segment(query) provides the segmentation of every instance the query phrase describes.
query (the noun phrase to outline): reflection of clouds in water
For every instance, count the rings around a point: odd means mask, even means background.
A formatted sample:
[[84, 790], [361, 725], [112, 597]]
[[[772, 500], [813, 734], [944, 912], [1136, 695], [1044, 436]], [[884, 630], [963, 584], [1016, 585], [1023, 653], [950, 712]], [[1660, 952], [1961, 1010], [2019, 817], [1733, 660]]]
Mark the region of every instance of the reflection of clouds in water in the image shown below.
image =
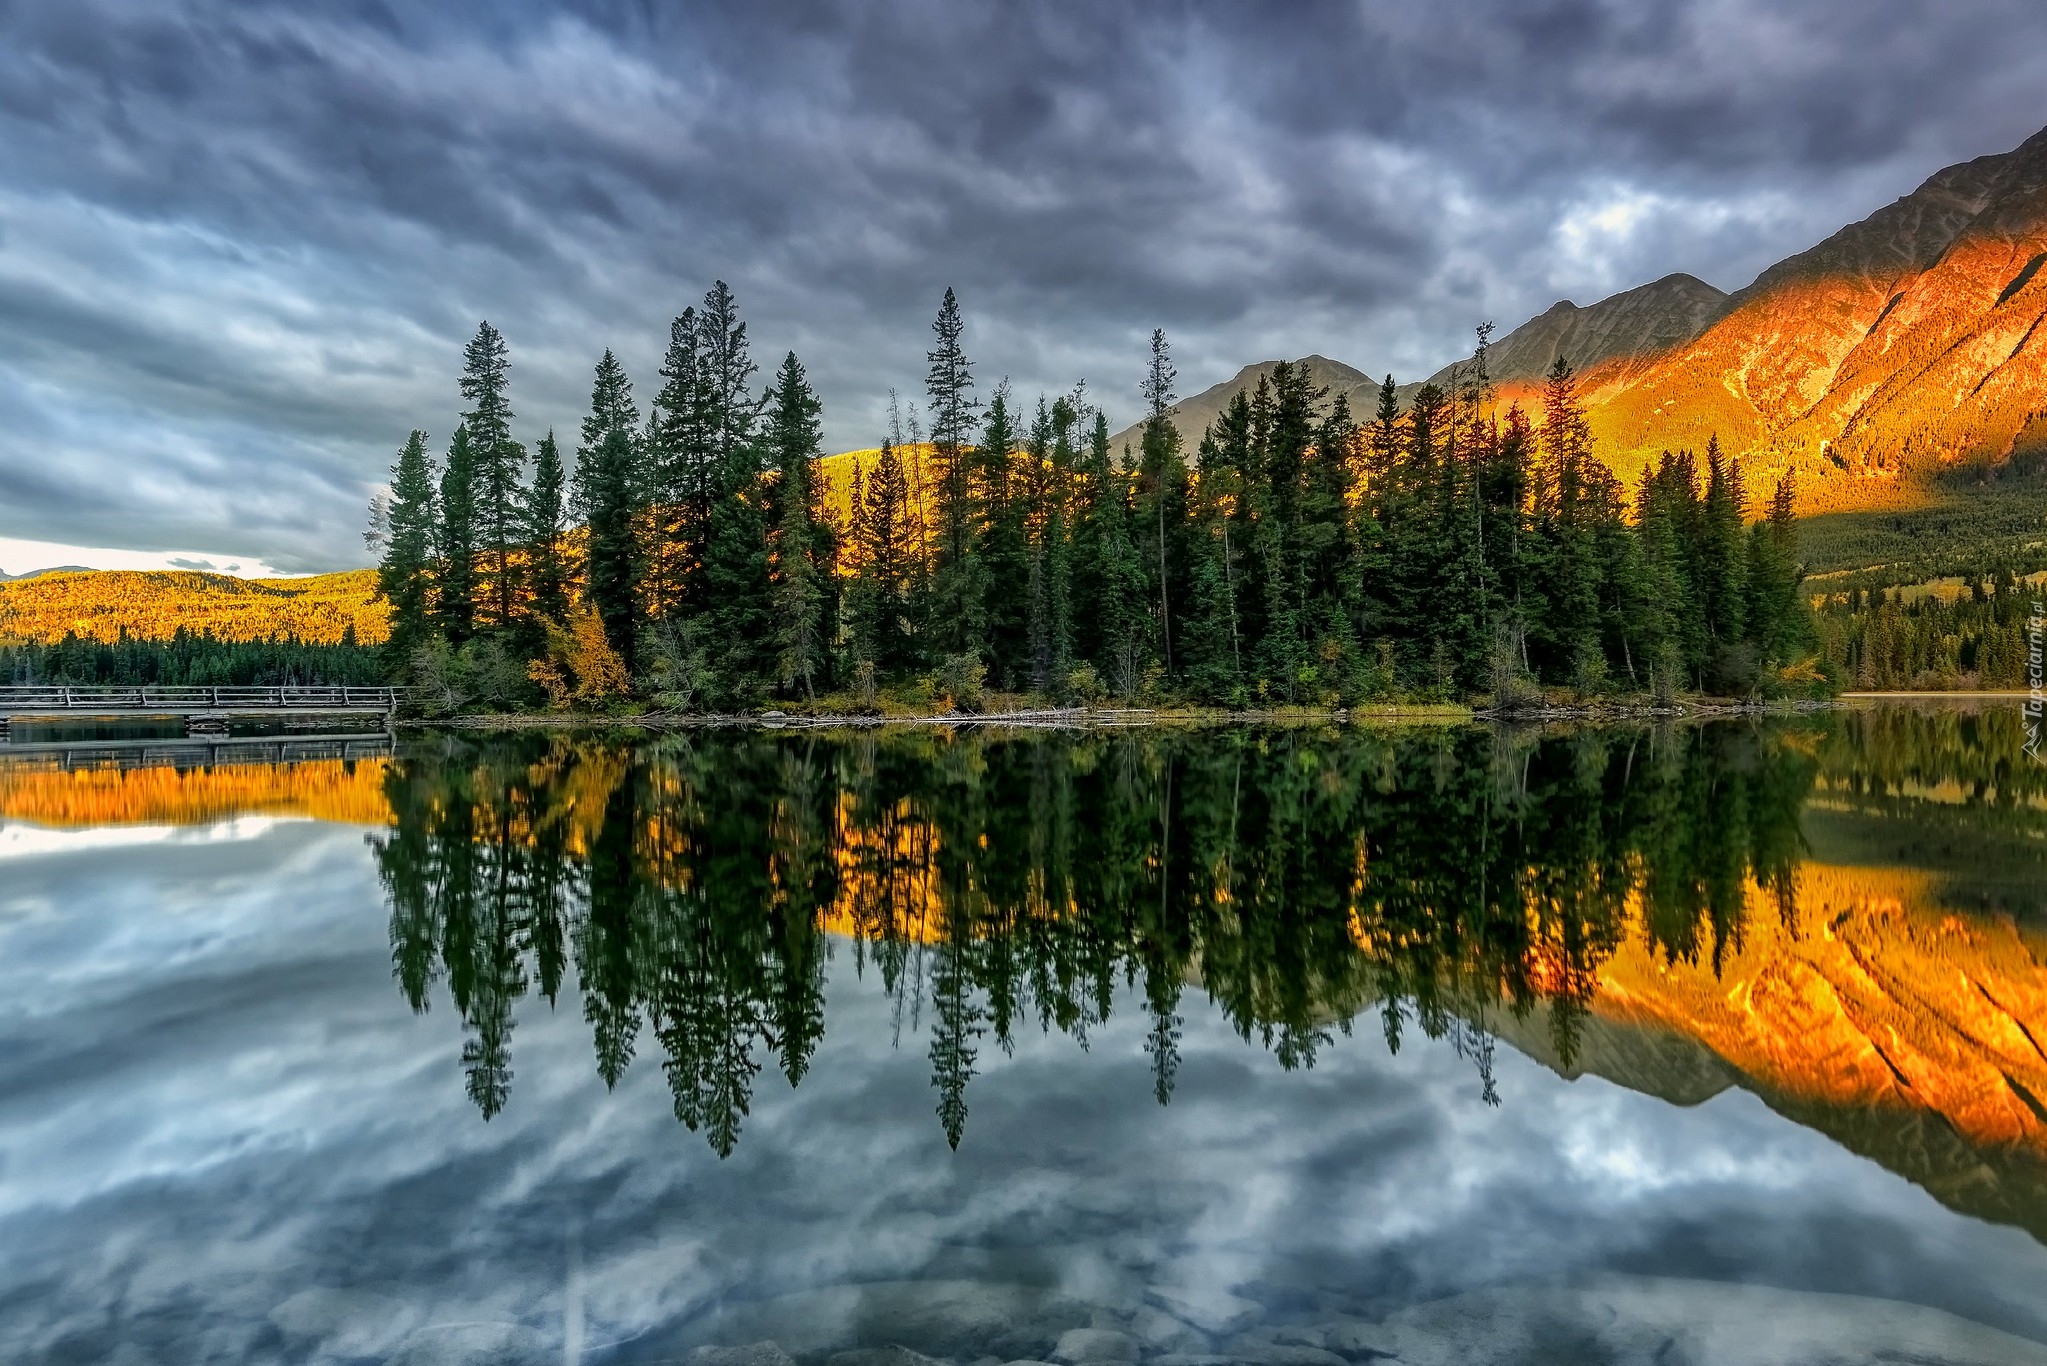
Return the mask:
[[84, 829], [55, 829], [19, 823], [0, 825], [0, 859], [34, 858], [55, 855], [80, 855], [136, 846], [172, 843], [223, 842], [260, 837], [278, 822], [274, 817], [245, 817], [205, 826], [119, 826]]
[[384, 908], [358, 832], [290, 823], [235, 842], [20, 860], [0, 900], [0, 1335], [13, 1358], [124, 1341], [177, 1358], [276, 1353], [279, 1333], [362, 1332], [366, 1315], [396, 1326], [515, 1320], [557, 1345], [564, 1332], [571, 1232], [581, 1244], [579, 1320], [593, 1347], [719, 1304], [844, 1281], [939, 1275], [1059, 1286], [1086, 1299], [1127, 1304], [1153, 1282], [1224, 1285], [1275, 1279], [1346, 1291], [1375, 1311], [1468, 1287], [1612, 1268], [1904, 1296], [2028, 1332], [2047, 1331], [2031, 1296], [2047, 1258], [2024, 1234], [1956, 1217], [1912, 1187], [1734, 1092], [1685, 1110], [1591, 1079], [1568, 1083], [1504, 1050], [1497, 1065], [1503, 1108], [1480, 1105], [1477, 1078], [1447, 1047], [1414, 1041], [1393, 1057], [1367, 1029], [1293, 1075], [1190, 1002], [1177, 1095], [1167, 1110], [1153, 1103], [1143, 1014], [1126, 1001], [1083, 1050], [1067, 1036], [1021, 1031], [1013, 1059], [987, 1049], [960, 1151], [946, 1149], [921, 1036], [891, 1048], [891, 1002], [838, 946], [823, 1044], [798, 1091], [766, 1068], [738, 1151], [722, 1163], [677, 1125], [651, 1037], [613, 1096], [597, 1081], [579, 1003], [520, 1003], [511, 1105], [485, 1125], [462, 1093], [459, 1025], [440, 991], [427, 1019], [412, 1017], [393, 984]]

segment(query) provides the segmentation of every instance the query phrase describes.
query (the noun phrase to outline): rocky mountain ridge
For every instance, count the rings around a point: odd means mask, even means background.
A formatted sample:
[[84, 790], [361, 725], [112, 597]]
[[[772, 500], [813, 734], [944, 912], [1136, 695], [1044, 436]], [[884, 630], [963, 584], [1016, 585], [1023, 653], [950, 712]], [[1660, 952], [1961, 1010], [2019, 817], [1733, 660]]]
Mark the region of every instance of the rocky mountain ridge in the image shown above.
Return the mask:
[[[1943, 168], [1902, 198], [1777, 264], [1731, 295], [1680, 272], [1584, 307], [1562, 300], [1498, 340], [1489, 351], [1489, 369], [1504, 401], [1530, 402], [1550, 364], [1561, 354], [1575, 364], [1601, 455], [1629, 480], [1662, 449], [1699, 448], [1712, 436], [1746, 461], [1757, 482], [1796, 470], [1807, 511], [1886, 505], [1928, 475], [1969, 463], [1994, 468], [2015, 457], [2047, 453], [2047, 129], [2015, 149]], [[1235, 392], [1255, 385], [1276, 363], [1265, 360], [1175, 406], [1173, 417], [1190, 447]], [[1315, 379], [1369, 412], [1371, 379], [1342, 362], [1310, 357]], [[1136, 443], [1135, 426], [1113, 440]], [[1429, 378], [1448, 383], [1450, 366]]]

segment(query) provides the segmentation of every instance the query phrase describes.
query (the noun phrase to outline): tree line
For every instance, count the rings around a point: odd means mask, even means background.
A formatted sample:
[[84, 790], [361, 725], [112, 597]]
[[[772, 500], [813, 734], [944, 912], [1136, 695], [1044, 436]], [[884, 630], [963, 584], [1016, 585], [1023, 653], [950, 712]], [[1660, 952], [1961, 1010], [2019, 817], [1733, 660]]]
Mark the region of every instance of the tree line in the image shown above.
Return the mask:
[[2028, 621], [2047, 590], [2037, 579], [2021, 580], [2005, 565], [1987, 575], [1973, 574], [1950, 595], [1928, 590], [1914, 594], [1898, 587], [1855, 587], [1823, 597], [1817, 619], [1824, 658], [1841, 678], [1858, 689], [1948, 691], [2025, 689], [2030, 683]]
[[571, 460], [550, 431], [529, 451], [513, 434], [507, 344], [486, 322], [465, 349], [462, 419], [438, 462], [423, 431], [411, 433], [372, 512], [370, 534], [393, 621], [388, 663], [445, 703], [573, 705], [637, 696], [667, 707], [714, 709], [835, 697], [868, 708], [890, 690], [976, 710], [988, 691], [1065, 702], [1113, 698], [1257, 708], [1401, 697], [1522, 699], [1550, 687], [1580, 693], [1710, 691], [1751, 694], [1818, 682], [1788, 477], [1752, 523], [1740, 461], [1719, 451], [1666, 453], [1630, 493], [1595, 456], [1571, 366], [1556, 362], [1535, 413], [1499, 405], [1486, 368], [1488, 328], [1448, 386], [1424, 385], [1403, 404], [1389, 375], [1372, 414], [1356, 415], [1288, 362], [1235, 399], [1188, 452], [1173, 421], [1176, 374], [1163, 332], [1154, 332], [1141, 392], [1146, 414], [1137, 448], [1112, 452], [1106, 418], [1084, 388], [1026, 403], [1004, 381], [980, 394], [957, 298], [948, 289], [933, 324], [922, 409], [827, 489], [819, 399], [792, 352], [762, 390], [733, 294], [721, 281], [672, 323], [658, 389], [643, 413], [621, 364], [604, 352]]
[[140, 639], [124, 633], [112, 642], [68, 632], [57, 641], [0, 643], [0, 683], [23, 684], [147, 686], [368, 685], [382, 682], [389, 660], [380, 647], [358, 644], [351, 623], [338, 642], [310, 642], [291, 636], [250, 639], [223, 639], [209, 632], [180, 627], [167, 639]]

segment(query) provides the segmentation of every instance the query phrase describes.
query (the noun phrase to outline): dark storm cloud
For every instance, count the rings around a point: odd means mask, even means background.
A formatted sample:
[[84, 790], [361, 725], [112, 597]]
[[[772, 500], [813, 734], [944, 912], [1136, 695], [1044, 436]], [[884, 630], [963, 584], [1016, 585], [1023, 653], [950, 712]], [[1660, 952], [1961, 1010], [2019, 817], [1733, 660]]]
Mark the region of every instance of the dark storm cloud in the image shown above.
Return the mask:
[[1729, 288], [1959, 158], [2007, 149], [2047, 120], [2047, 16], [2027, 0], [1895, 0], [1782, 7], [1751, 0], [1462, 0], [1457, 5], [499, 4], [75, 3], [0, 5], [0, 536], [248, 555], [306, 569], [353, 561], [361, 503], [410, 426], [448, 435], [459, 343], [486, 316], [512, 340], [522, 429], [573, 428], [597, 350], [615, 346], [648, 395], [666, 319], [722, 276], [737, 289], [762, 361], [796, 348], [824, 395], [832, 445], [873, 442], [889, 386], [915, 391], [937, 294], [959, 288], [984, 378], [1062, 389], [1084, 375], [1116, 421], [1130, 416], [1142, 336], [1165, 325], [1191, 392], [1258, 358], [1315, 351], [1411, 376], [1449, 358], [1484, 317], [1509, 328], [1562, 295], [1589, 299], [1682, 268]]

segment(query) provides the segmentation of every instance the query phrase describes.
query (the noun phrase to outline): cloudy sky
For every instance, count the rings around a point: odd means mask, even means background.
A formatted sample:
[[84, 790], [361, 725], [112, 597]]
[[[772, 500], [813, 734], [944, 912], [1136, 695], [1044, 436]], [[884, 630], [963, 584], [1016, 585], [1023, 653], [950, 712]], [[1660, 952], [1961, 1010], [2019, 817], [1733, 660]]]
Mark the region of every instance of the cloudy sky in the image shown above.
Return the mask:
[[939, 294], [958, 288], [983, 381], [1062, 390], [1083, 377], [1116, 424], [1133, 416], [1143, 337], [1165, 326], [1190, 393], [1257, 359], [1317, 352], [1410, 378], [1453, 358], [1480, 320], [1510, 328], [1561, 296], [1583, 301], [1681, 269], [1729, 289], [1955, 160], [2009, 149], [2047, 121], [2047, 10], [2032, 0], [1448, 0], [1440, 4], [728, 3], [334, 0], [0, 0], [0, 568], [177, 563], [302, 572], [360, 563], [361, 508], [411, 426], [444, 443], [454, 421], [460, 343], [486, 317], [509, 337], [522, 434], [574, 427], [597, 352], [612, 345], [648, 394], [667, 319], [722, 277], [736, 290], [764, 369], [793, 347], [821, 390], [833, 447], [873, 444], [892, 385], [913, 392]]

